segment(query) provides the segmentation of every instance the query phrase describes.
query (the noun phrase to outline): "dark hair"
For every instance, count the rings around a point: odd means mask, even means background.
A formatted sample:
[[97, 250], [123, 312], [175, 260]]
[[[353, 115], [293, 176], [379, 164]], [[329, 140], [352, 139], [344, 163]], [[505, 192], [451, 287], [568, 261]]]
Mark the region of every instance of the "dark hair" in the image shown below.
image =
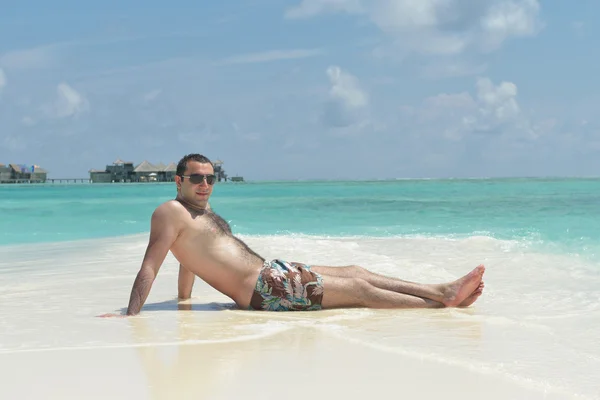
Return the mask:
[[206, 157], [200, 154], [195, 153], [193, 154], [189, 154], [184, 156], [178, 163], [176, 171], [176, 174], [180, 176], [184, 174], [187, 168], [188, 161], [195, 161], [201, 163], [207, 163], [212, 165], [212, 162]]

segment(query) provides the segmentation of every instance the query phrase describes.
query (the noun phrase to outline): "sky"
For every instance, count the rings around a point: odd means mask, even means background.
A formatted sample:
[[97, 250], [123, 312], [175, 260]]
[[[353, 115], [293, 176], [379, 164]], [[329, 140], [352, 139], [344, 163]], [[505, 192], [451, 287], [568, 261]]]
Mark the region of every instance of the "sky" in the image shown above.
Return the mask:
[[138, 164], [144, 161], [168, 164], [189, 153], [201, 153], [213, 160], [222, 160], [228, 175], [241, 175], [248, 180], [572, 176], [600, 176], [600, 83], [598, 79], [600, 27], [592, 22], [600, 13], [600, 1], [516, 0], [243, 0], [163, 2], [158, 0], [101, 2], [26, 0], [3, 2], [0, 18], [0, 163], [36, 164], [47, 170], [50, 178], [87, 177], [89, 169], [102, 169], [118, 158]]

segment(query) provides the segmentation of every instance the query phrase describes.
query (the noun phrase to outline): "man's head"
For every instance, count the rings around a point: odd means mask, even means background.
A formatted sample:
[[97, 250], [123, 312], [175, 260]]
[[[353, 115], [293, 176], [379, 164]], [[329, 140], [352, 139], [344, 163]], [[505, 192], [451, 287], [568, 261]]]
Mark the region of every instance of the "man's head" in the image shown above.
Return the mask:
[[175, 181], [177, 186], [179, 196], [188, 203], [201, 208], [205, 207], [212, 192], [213, 186], [216, 180], [212, 163], [207, 157], [199, 154], [188, 154], [181, 159], [177, 166]]

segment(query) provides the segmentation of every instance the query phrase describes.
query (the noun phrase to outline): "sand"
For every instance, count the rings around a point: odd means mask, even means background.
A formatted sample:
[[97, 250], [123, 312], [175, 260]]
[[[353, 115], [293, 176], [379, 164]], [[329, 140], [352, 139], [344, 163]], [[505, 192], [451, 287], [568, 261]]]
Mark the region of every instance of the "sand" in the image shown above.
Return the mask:
[[[281, 330], [265, 336], [238, 340], [228, 337], [217, 343], [193, 343], [204, 339], [203, 327], [199, 325], [193, 311], [172, 311], [178, 313], [175, 340], [183, 343], [162, 343], [164, 330], [170, 331], [174, 326], [163, 327], [144, 317], [102, 322], [121, 332], [122, 344], [86, 348], [34, 351], [0, 355], [4, 383], [0, 391], [2, 398], [51, 399], [278, 399], [334, 398], [359, 399], [376, 397], [433, 399], [444, 398], [479, 399], [565, 399], [565, 393], [546, 394], [539, 388], [532, 388], [488, 371], [479, 371], [388, 351], [373, 344], [344, 339], [338, 333], [328, 333], [322, 328], [303, 323], [287, 330], [283, 321]], [[232, 328], [245, 319], [224, 311], [216, 319], [227, 319]], [[212, 316], [208, 322], [208, 330], [216, 328]]]
[[[145, 246], [145, 237], [57, 245], [17, 246], [0, 249], [0, 399], [298, 399], [317, 398], [354, 399], [377, 398], [404, 399], [543, 399], [598, 398], [594, 390], [599, 359], [594, 351], [587, 351], [593, 346], [597, 319], [583, 318], [563, 304], [554, 304], [554, 315], [534, 308], [513, 304], [498, 283], [516, 286], [491, 259], [487, 291], [473, 308], [432, 310], [343, 310], [300, 313], [269, 313], [238, 310], [230, 300], [196, 279], [192, 300], [176, 302], [177, 262], [169, 255], [140, 316], [110, 319], [98, 318], [100, 314], [123, 311]], [[426, 269], [406, 269], [408, 278], [433, 279]], [[357, 249], [381, 257], [399, 245], [375, 251], [362, 242]], [[268, 253], [273, 240], [256, 239], [251, 245]], [[311, 249], [328, 249], [340, 245], [323, 240], [313, 242]], [[576, 321], [579, 329], [570, 329], [565, 321]], [[452, 266], [444, 272], [457, 275], [460, 269]], [[458, 250], [455, 265], [463, 264]], [[438, 266], [432, 265], [431, 271], [441, 271]]]

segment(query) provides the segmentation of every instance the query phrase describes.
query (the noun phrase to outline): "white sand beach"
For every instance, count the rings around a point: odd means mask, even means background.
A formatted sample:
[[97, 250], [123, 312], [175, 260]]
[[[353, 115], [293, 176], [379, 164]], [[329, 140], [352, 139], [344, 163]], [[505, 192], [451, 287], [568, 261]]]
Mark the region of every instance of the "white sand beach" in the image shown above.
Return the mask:
[[[275, 399], [336, 398], [350, 399], [379, 398], [542, 399], [599, 398], [594, 385], [600, 354], [594, 332], [598, 325], [598, 313], [583, 287], [578, 298], [551, 303], [553, 288], [544, 286], [562, 276], [546, 276], [526, 294], [516, 299], [530, 272], [516, 267], [528, 263], [535, 269], [536, 257], [508, 249], [506, 243], [483, 239], [479, 241], [429, 241], [291, 238], [250, 238], [247, 242], [269, 257], [282, 248], [292, 258], [345, 263], [343, 247], [381, 272], [412, 280], [437, 282], [457, 277], [479, 257], [488, 265], [485, 295], [470, 309], [416, 310], [343, 310], [302, 313], [264, 313], [236, 309], [232, 302], [197, 279], [192, 300], [176, 303], [177, 262], [170, 256], [162, 268], [141, 315], [132, 318], [104, 319], [95, 316], [124, 309], [145, 247], [145, 235], [95, 241], [0, 248], [2, 279], [0, 286], [0, 399]], [[566, 272], [592, 285], [583, 269]], [[419, 247], [432, 249], [424, 254]], [[535, 297], [548, 301], [532, 302]]]

